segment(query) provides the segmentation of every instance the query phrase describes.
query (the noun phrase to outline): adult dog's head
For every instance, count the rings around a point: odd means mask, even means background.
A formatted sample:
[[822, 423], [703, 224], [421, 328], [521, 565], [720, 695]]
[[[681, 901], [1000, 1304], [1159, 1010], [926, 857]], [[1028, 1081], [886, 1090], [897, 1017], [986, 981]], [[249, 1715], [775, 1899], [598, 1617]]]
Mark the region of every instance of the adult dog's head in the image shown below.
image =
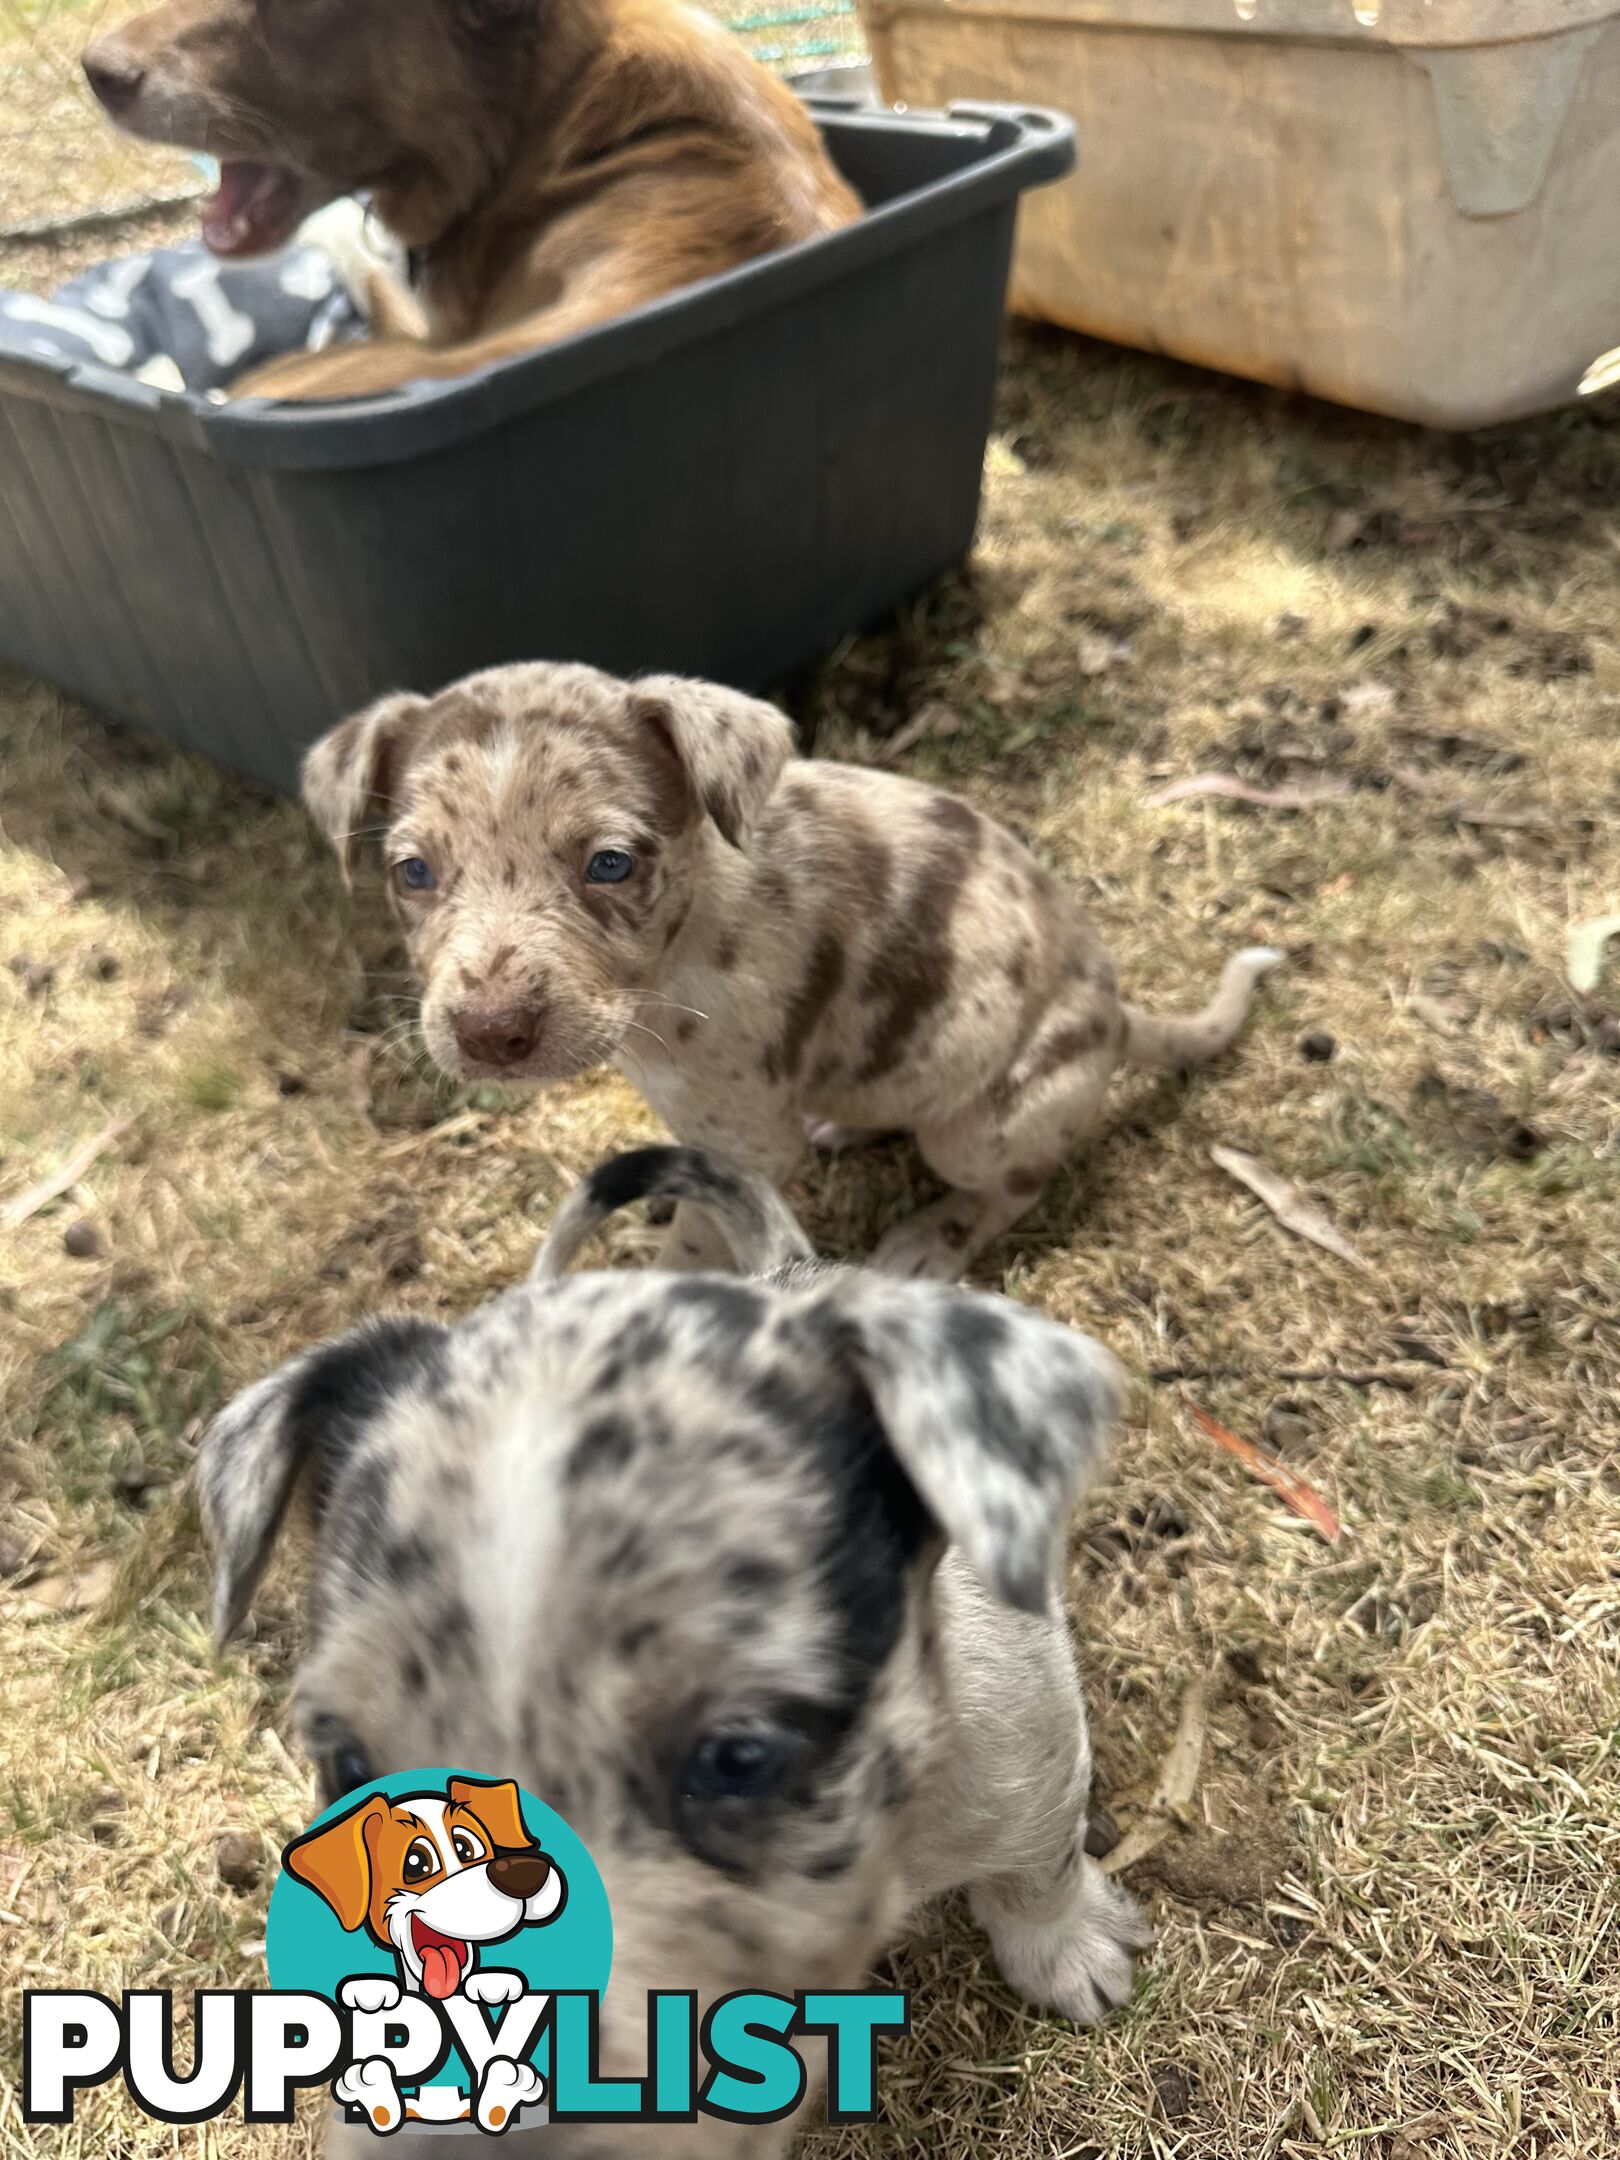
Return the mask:
[[672, 1021], [646, 994], [701, 894], [704, 867], [714, 850], [745, 839], [793, 746], [790, 725], [773, 707], [710, 684], [663, 677], [629, 684], [586, 666], [537, 664], [502, 667], [471, 677], [434, 698], [391, 696], [345, 722], [313, 748], [304, 766], [304, 799], [347, 863], [367, 830], [381, 832], [393, 898], [422, 988], [422, 1032], [436, 1063], [456, 1077], [556, 1080], [611, 1059], [623, 1045], [647, 1047]]
[[220, 191], [204, 210], [203, 235], [215, 253], [233, 258], [269, 252], [285, 244], [305, 215], [338, 195], [370, 190], [380, 217], [408, 246], [429, 246], [482, 194], [511, 156], [540, 21], [538, 0], [169, 0], [93, 41], [82, 58], [89, 85], [116, 124], [132, 136], [211, 155], [222, 165]]

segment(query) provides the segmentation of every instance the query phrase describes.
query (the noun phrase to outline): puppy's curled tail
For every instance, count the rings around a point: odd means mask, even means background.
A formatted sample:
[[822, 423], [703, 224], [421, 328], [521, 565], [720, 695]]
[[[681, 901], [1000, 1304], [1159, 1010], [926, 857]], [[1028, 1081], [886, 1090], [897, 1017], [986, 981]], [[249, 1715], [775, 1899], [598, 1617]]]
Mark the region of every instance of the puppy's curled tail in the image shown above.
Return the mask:
[[1214, 997], [1198, 1014], [1187, 1016], [1159, 1016], [1127, 1003], [1124, 1008], [1128, 1029], [1123, 1056], [1134, 1065], [1158, 1069], [1174, 1069], [1202, 1065], [1228, 1049], [1240, 1032], [1251, 1004], [1256, 981], [1287, 957], [1277, 948], [1257, 946], [1243, 949], [1226, 962]]
[[689, 1202], [708, 1214], [725, 1236], [739, 1272], [750, 1275], [768, 1274], [792, 1262], [813, 1260], [813, 1249], [797, 1221], [768, 1179], [741, 1171], [711, 1151], [677, 1146], [653, 1146], [612, 1156], [587, 1176], [558, 1210], [533, 1264], [530, 1279], [543, 1282], [559, 1278], [586, 1239], [616, 1211], [640, 1199], [664, 1197]]

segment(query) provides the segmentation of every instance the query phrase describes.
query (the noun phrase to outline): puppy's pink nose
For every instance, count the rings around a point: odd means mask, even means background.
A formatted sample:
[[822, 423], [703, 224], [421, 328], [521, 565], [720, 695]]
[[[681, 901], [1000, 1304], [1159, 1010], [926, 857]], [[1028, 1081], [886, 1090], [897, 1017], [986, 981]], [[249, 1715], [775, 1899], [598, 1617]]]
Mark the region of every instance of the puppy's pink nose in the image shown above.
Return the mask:
[[127, 110], [137, 95], [145, 79], [145, 68], [114, 36], [107, 36], [94, 41], [83, 54], [81, 64], [90, 87], [108, 113], [116, 116]]
[[454, 1016], [452, 1027], [459, 1050], [470, 1060], [499, 1067], [521, 1064], [532, 1052], [540, 1031], [541, 1015], [536, 1008], [514, 1004], [495, 1006], [469, 1006]]
[[489, 1879], [497, 1889], [514, 1898], [525, 1901], [541, 1891], [550, 1873], [550, 1863], [542, 1854], [519, 1851], [500, 1853], [488, 1864]]

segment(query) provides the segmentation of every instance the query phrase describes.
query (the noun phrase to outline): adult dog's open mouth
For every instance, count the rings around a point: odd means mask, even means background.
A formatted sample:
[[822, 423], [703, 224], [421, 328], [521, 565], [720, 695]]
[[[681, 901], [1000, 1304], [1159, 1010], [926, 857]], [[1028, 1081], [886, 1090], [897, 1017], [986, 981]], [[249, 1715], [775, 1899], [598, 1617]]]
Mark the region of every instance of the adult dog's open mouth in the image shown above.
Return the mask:
[[471, 1960], [471, 1947], [464, 1941], [450, 1937], [431, 1927], [418, 1912], [411, 1915], [411, 1943], [422, 1963], [424, 1992], [436, 1999], [445, 1999], [454, 1993]]
[[305, 211], [307, 190], [298, 176], [283, 166], [247, 160], [226, 160], [221, 165], [218, 192], [203, 205], [201, 233], [207, 246], [217, 256], [234, 259], [270, 253], [285, 245], [294, 235]]

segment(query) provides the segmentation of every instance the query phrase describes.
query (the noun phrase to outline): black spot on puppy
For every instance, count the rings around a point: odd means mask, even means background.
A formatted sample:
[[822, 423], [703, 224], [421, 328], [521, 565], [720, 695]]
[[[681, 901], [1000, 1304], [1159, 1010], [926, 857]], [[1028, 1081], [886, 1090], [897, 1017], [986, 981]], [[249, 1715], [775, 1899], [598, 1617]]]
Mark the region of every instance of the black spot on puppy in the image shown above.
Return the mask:
[[713, 1332], [737, 1346], [747, 1339], [764, 1320], [767, 1307], [759, 1294], [741, 1283], [716, 1278], [686, 1280], [671, 1285], [667, 1293], [667, 1304], [677, 1310], [691, 1311], [710, 1323]]
[[583, 1431], [569, 1456], [564, 1475], [570, 1485], [590, 1476], [609, 1475], [626, 1468], [638, 1448], [634, 1429], [619, 1417], [603, 1416], [592, 1420]]
[[[312, 1499], [319, 1517], [341, 1468], [361, 1434], [400, 1392], [412, 1386], [442, 1389], [448, 1361], [446, 1330], [432, 1323], [410, 1317], [376, 1320], [317, 1353], [301, 1377], [287, 1406], [287, 1428], [295, 1460], [312, 1462]], [[370, 1495], [379, 1520], [386, 1504], [386, 1477], [382, 1477], [383, 1493]]]

